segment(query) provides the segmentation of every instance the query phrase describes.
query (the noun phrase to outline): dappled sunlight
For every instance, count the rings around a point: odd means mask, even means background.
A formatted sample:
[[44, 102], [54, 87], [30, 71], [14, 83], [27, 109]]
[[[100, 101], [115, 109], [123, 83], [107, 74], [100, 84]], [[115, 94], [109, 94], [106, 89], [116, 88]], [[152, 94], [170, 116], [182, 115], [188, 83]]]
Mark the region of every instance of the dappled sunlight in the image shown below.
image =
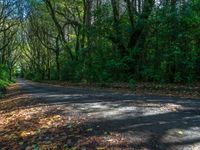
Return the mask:
[[[80, 148], [87, 147], [90, 145], [93, 145], [93, 149], [103, 149], [107, 148], [112, 147], [115, 145], [124, 145], [125, 148], [127, 144], [127, 148], [128, 148], [128, 144], [130, 144], [130, 140], [124, 137], [120, 134], [115, 132], [111, 132], [109, 133], [104, 133], [103, 135], [99, 136], [91, 136], [85, 139], [79, 140], [77, 143], [77, 148], [82, 149]], [[108, 146], [105, 146], [106, 145]]]
[[163, 142], [167, 141], [167, 143], [173, 143], [177, 142], [186, 141], [190, 139], [191, 140], [195, 139], [199, 139], [200, 141], [200, 130], [199, 132], [200, 127], [192, 127], [190, 128], [186, 130], [186, 129], [179, 128], [175, 128], [168, 130], [165, 134], [162, 139]]
[[145, 116], [151, 115], [162, 114], [172, 112], [176, 112], [176, 111], [185, 109], [184, 107], [178, 104], [168, 103], [164, 104], [152, 103], [138, 103], [140, 104], [135, 103], [130, 100], [128, 101], [124, 101], [129, 103], [123, 103], [123, 106], [120, 101], [119, 103], [104, 102], [84, 103], [78, 103], [72, 106], [73, 108], [77, 110], [82, 111], [85, 113], [87, 113], [87, 115], [96, 118], [97, 116], [100, 118], [112, 118], [119, 119], [128, 117]]
[[55, 128], [59, 127], [66, 126], [67, 123], [70, 123], [70, 119], [69, 121], [68, 117], [66, 117], [59, 115], [54, 115], [52, 116], [51, 116], [39, 119], [39, 120], [38, 122], [41, 129], [46, 129]]
[[[60, 142], [61, 138], [65, 140], [68, 135], [64, 132], [63, 131], [62, 127], [65, 127], [70, 130], [75, 127], [70, 124], [81, 121], [81, 119], [79, 118], [75, 118], [71, 119], [71, 117], [63, 114], [59, 114], [62, 112], [59, 108], [57, 112], [57, 107], [53, 106], [38, 106], [38, 107], [16, 110], [8, 113], [2, 114], [0, 122], [0, 135], [1, 133], [0, 140], [0, 146], [2, 141], [4, 143], [9, 143], [8, 147], [7, 148], [11, 145], [14, 147], [18, 148], [26, 143], [24, 141], [28, 140], [29, 145], [34, 145], [36, 138], [39, 143], [40, 140], [40, 146], [42, 147], [48, 143], [45, 142], [51, 142], [51, 144], [55, 144], [56, 145]], [[67, 125], [71, 125], [72, 127], [67, 128]]]
[[200, 149], [200, 0], [0, 0], [0, 150], [193, 150]]
[[6, 113], [3, 114], [2, 112], [1, 116], [0, 125], [3, 125], [0, 127], [5, 127], [9, 124], [13, 124], [13, 125], [17, 124], [21, 121], [24, 121], [23, 123], [27, 123], [25, 121], [28, 120], [30, 120], [38, 117], [38, 112], [40, 116], [41, 114], [41, 118], [47, 110], [47, 109], [44, 108], [46, 107], [34, 107], [32, 108], [26, 108], [13, 111]]
[[200, 127], [198, 125], [195, 127], [191, 127], [187, 129], [177, 128], [173, 128], [166, 131], [165, 134], [163, 134], [160, 140], [160, 141], [166, 145], [168, 145], [173, 149], [184, 149], [187, 145], [188, 149], [194, 150], [198, 150], [200, 145]]
[[22, 131], [20, 134], [21, 139], [22, 138], [25, 138], [33, 136], [37, 134], [37, 131], [25, 130], [27, 131]]
[[[174, 121], [161, 121], [159, 122], [151, 120], [143, 123], [136, 123], [132, 125], [124, 121], [130, 117], [135, 118], [149, 116], [144, 112], [147, 110], [141, 111], [141, 104], [139, 109], [135, 106], [126, 106], [120, 107], [120, 104], [114, 104], [113, 106], [109, 103], [93, 103], [91, 104], [79, 104], [68, 106], [56, 105], [36, 106], [20, 110], [17, 110], [4, 114], [7, 118], [3, 120], [0, 129], [6, 131], [6, 134], [2, 134], [0, 140], [5, 143], [11, 143], [12, 146], [19, 147], [25, 144], [30, 146], [35, 145], [34, 142], [37, 141], [37, 147], [44, 148], [51, 143], [51, 147], [58, 148], [59, 143], [63, 147], [70, 144], [79, 149], [86, 147], [101, 148], [110, 148], [123, 146], [125, 148], [129, 148], [132, 144], [141, 148], [148, 147], [147, 143], [149, 142], [154, 134], [153, 132], [143, 131], [137, 131], [142, 127], [154, 126], [158, 124], [164, 126]], [[184, 130], [180, 128], [167, 130], [160, 140], [164, 144], [183, 141], [187, 140], [187, 132], [192, 132], [189, 130], [196, 129], [193, 127]], [[102, 123], [107, 120], [115, 126], [115, 122], [125, 122], [120, 126], [116, 124], [119, 129], [115, 131], [116, 127], [108, 130]], [[145, 107], [157, 107], [154, 109], [159, 109], [165, 106], [158, 107], [152, 103]], [[165, 104], [170, 107], [172, 106], [179, 107], [171, 104]], [[200, 135], [195, 130], [193, 134]], [[159, 115], [159, 111], [154, 116]], [[141, 142], [141, 146], [136, 144]], [[79, 107], [79, 111], [75, 110]], [[179, 111], [177, 108], [175, 113]], [[78, 115], [82, 112], [82, 116]], [[187, 117], [183, 118], [187, 121]], [[198, 138], [198, 136], [194, 136], [194, 138]], [[173, 112], [173, 109], [169, 109]], [[168, 110], [166, 113], [170, 113]], [[8, 135], [7, 133], [13, 133]]]
[[[94, 92], [88, 93], [84, 91], [67, 89], [61, 92], [54, 87], [45, 87], [50, 90], [49, 95], [44, 86], [35, 88], [38, 85], [33, 83], [22, 92], [3, 100], [1, 103], [0, 128], [0, 146], [7, 148], [11, 146], [17, 149], [25, 147], [31, 150], [35, 148], [46, 149], [50, 148], [55, 149], [70, 149], [68, 148], [82, 149], [86, 148], [93, 149], [111, 149], [120, 148], [124, 149], [133, 148], [152, 150], [150, 149], [161, 149], [164, 147], [173, 148], [177, 145], [180, 147], [191, 143], [198, 146], [199, 140], [200, 130], [199, 126], [200, 122], [200, 117], [198, 110], [199, 103], [195, 100], [180, 99], [176, 100], [172, 98], [158, 97], [160, 98], [148, 97], [137, 97], [132, 94], [109, 93], [105, 94], [101, 92]], [[191, 102], [189, 106], [188, 101]]]
[[82, 94], [52, 94], [47, 96], [45, 96], [49, 98], [53, 97], [56, 98], [54, 97], [58, 98], [63, 97], [61, 98], [66, 98], [77, 97], [81, 97], [85, 95]]

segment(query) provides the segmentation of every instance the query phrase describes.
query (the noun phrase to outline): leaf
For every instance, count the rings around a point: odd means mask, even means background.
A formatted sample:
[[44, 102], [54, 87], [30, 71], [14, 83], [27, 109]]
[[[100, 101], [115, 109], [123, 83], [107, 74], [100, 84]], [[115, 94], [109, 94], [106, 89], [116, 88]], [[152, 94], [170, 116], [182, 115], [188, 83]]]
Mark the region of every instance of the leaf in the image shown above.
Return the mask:
[[106, 150], [106, 148], [104, 147], [97, 147], [96, 150]]
[[33, 150], [39, 150], [37, 143], [36, 145], [35, 143], [34, 148]]
[[87, 129], [88, 132], [93, 131], [93, 130], [94, 129], [91, 128]]
[[104, 132], [104, 135], [111, 135], [111, 133], [109, 132]]
[[68, 125], [67, 128], [70, 128], [68, 129], [72, 128], [72, 125]]

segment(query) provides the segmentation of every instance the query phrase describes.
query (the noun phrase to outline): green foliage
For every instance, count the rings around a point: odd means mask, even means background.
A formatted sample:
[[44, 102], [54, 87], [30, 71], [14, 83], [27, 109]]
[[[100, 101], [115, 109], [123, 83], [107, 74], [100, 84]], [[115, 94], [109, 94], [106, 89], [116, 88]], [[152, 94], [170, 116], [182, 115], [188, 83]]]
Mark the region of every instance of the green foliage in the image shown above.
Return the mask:
[[24, 77], [29, 80], [32, 80], [34, 78], [34, 74], [30, 72], [26, 73]]
[[32, 79], [33, 81], [38, 82], [44, 79], [40, 73], [38, 73], [35, 75], [34, 76]]
[[0, 99], [6, 91], [6, 88], [11, 82], [0, 79]]
[[2, 80], [0, 78], [0, 89], [4, 89], [12, 82]]
[[[85, 18], [83, 2], [79, 0], [69, 1], [53, 1], [56, 7], [52, 6], [55, 13], [52, 20], [52, 15], [46, 7], [45, 3], [33, 2], [33, 20], [29, 20], [27, 27], [30, 31], [29, 36], [29, 46], [26, 47], [26, 55], [30, 53], [30, 56], [26, 58], [28, 64], [24, 64], [25, 78], [37, 81], [49, 78], [53, 80], [66, 80], [74, 82], [99, 82], [103, 83], [112, 82], [128, 82], [130, 86], [133, 90], [137, 81], [146, 81], [164, 83], [172, 82], [175, 83], [191, 83], [200, 80], [200, 37], [200, 20], [199, 1], [185, 1], [185, 4], [177, 4], [176, 8], [169, 3], [159, 5], [162, 6], [154, 6], [152, 12], [149, 12], [151, 9], [150, 3], [145, 5], [146, 12], [139, 15], [132, 16], [135, 23], [131, 24], [129, 11], [125, 11], [119, 20], [115, 19], [112, 4], [106, 3], [99, 7], [94, 9], [91, 14], [93, 19], [90, 26], [87, 27]], [[66, 24], [66, 31], [63, 33], [66, 34], [67, 40], [62, 40], [59, 25], [62, 27]], [[130, 43], [131, 35], [134, 35], [136, 45], [129, 47]], [[44, 26], [48, 31], [38, 30]], [[71, 13], [64, 14], [69, 9]], [[60, 54], [56, 57], [56, 52]], [[40, 14], [39, 16], [34, 14]]]
[[8, 69], [5, 65], [1, 65], [0, 63], [0, 79], [7, 81], [9, 80], [9, 76]]
[[130, 79], [129, 82], [129, 87], [131, 90], [135, 90], [136, 88], [136, 83], [137, 83], [134, 79]]
[[150, 81], [167, 82], [190, 82], [198, 80], [199, 69], [198, 65], [199, 51], [200, 48], [198, 43], [200, 34], [198, 30], [200, 29], [200, 16], [199, 11], [195, 9], [198, 4], [192, 3], [188, 3], [188, 5], [181, 6], [180, 11], [174, 10], [172, 11], [170, 7], [166, 7], [159, 9], [151, 16], [149, 20], [149, 24], [150, 28], [148, 36], [146, 38], [145, 58], [146, 56], [145, 66], [144, 70], [141, 72], [143, 77], [142, 78]]
[[26, 73], [24, 77], [26, 78], [24, 79], [32, 80], [36, 82], [43, 80], [45, 78], [43, 78], [41, 73], [37, 72], [35, 73], [29, 72], [27, 73]]
[[14, 81], [15, 83], [14, 79], [10, 81], [8, 68], [4, 65], [0, 65], [0, 99], [2, 96], [6, 91], [6, 87], [10, 85], [9, 84], [13, 83]]

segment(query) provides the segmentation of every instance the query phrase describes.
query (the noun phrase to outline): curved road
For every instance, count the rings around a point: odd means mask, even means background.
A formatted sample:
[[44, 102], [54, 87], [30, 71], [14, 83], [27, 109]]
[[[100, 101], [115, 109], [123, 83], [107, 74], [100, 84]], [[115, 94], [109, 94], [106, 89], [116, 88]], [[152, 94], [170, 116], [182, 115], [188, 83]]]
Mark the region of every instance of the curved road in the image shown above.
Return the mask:
[[181, 149], [188, 150], [200, 150], [200, 100], [185, 99], [169, 97], [151, 96], [138, 96], [128, 93], [110, 92], [110, 91], [86, 89], [80, 88], [70, 88], [37, 83], [23, 80], [19, 80], [18, 83], [22, 93], [27, 95], [36, 100], [38, 104], [57, 107], [60, 107], [63, 113], [65, 109], [70, 109], [71, 115], [79, 115], [87, 118], [87, 122], [85, 122], [84, 126], [94, 128], [92, 129], [99, 130], [95, 127], [99, 127], [105, 132], [101, 133], [91, 133], [91, 136], [98, 134], [99, 136], [106, 132], [118, 133], [123, 136], [123, 137], [127, 143], [129, 149], [137, 149], [166, 150], [170, 149], [171, 150]]

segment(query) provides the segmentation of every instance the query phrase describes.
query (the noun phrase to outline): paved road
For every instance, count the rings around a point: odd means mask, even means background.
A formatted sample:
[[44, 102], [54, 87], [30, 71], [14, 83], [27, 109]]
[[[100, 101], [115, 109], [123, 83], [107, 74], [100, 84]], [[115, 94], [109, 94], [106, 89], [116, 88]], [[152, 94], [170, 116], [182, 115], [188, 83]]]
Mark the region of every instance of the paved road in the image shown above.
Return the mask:
[[38, 99], [38, 103], [47, 105], [51, 105], [66, 107], [70, 107], [74, 113], [87, 116], [90, 120], [84, 125], [96, 128], [94, 127], [99, 126], [106, 131], [122, 134], [125, 139], [129, 140], [129, 147], [132, 149], [136, 148], [137, 149], [144, 148], [155, 150], [175, 149], [194, 150], [200, 150], [200, 100], [186, 99], [168, 97], [152, 96], [138, 96], [128, 93], [122, 93], [98, 90], [75, 88], [64, 88], [64, 87], [35, 83], [23, 80], [18, 81], [22, 91], [34, 98]]

